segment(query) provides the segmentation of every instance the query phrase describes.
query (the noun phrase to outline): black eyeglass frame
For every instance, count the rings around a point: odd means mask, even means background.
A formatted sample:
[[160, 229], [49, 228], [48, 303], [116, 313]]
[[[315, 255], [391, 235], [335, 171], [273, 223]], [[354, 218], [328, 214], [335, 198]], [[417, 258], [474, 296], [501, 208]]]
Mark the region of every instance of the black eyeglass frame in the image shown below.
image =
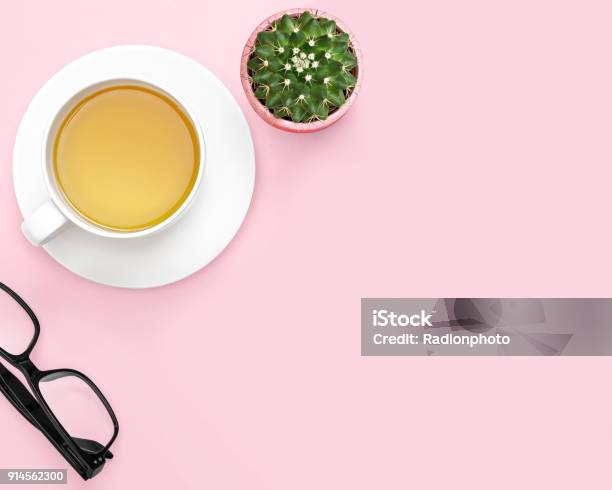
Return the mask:
[[[104, 466], [107, 459], [112, 459], [113, 455], [109, 450], [118, 435], [119, 426], [115, 413], [106, 398], [97, 386], [84, 373], [71, 369], [39, 370], [30, 359], [30, 355], [38, 340], [40, 333], [40, 324], [35, 314], [23, 299], [9, 287], [0, 282], [0, 289], [12, 297], [28, 315], [34, 325], [34, 336], [24, 352], [18, 355], [12, 354], [0, 347], [0, 357], [22, 373], [27, 381], [31, 391], [12, 373], [0, 361], [0, 390], [16, 409], [47, 438], [84, 480], [88, 480], [98, 474]], [[104, 405], [111, 419], [114, 429], [113, 436], [105, 446], [95, 441], [73, 437], [64, 428], [46, 402], [39, 388], [39, 384], [44, 378], [49, 381], [66, 376], [77, 377], [88, 385]]]

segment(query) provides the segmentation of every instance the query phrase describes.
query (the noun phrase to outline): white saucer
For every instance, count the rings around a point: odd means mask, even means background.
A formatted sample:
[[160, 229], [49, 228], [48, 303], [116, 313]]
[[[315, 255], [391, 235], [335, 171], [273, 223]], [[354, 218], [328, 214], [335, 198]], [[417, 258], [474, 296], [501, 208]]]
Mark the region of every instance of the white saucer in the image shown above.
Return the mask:
[[150, 288], [175, 282], [199, 270], [215, 258], [231, 241], [246, 216], [253, 192], [255, 173], [255, 157], [249, 128], [239, 106], [224, 85], [204, 67], [183, 55], [161, 48], [146, 46], [119, 46], [90, 53], [64, 67], [40, 89], [30, 104], [21, 122], [14, 147], [13, 164], [15, 192], [22, 215], [27, 217], [50, 197], [43, 181], [41, 157], [43, 133], [49, 120], [65, 100], [84, 84], [104, 78], [137, 78], [145, 75], [159, 86], [174, 94], [190, 108], [198, 119], [206, 142], [206, 161], [201, 189], [188, 212], [179, 221], [160, 233], [145, 237], [123, 240], [95, 236], [73, 225], [43, 247], [57, 261], [75, 274], [98, 283], [127, 288]]

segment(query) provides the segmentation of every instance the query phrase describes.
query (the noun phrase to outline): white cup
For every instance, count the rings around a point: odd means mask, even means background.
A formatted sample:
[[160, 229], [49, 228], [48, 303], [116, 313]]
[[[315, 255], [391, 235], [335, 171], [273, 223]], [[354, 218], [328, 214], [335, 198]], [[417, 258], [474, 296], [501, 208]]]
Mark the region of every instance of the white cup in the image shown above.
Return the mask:
[[[52, 239], [72, 224], [90, 233], [103, 237], [121, 239], [135, 238], [150, 235], [161, 231], [174, 223], [184, 215], [194, 200], [200, 188], [204, 168], [205, 156], [205, 148], [203, 134], [196, 118], [186, 105], [162, 88], [146, 80], [140, 79], [109, 79], [87, 86], [70, 97], [53, 116], [46, 129], [43, 141], [41, 160], [43, 175], [50, 199], [35, 210], [22, 224], [21, 229], [28, 240], [34, 245], [38, 246], [43, 245]], [[200, 158], [197, 176], [191, 192], [179, 208], [161, 223], [142, 230], [121, 232], [101, 227], [81, 216], [68, 202], [59, 189], [53, 168], [53, 148], [57, 132], [66, 116], [83, 98], [102, 89], [117, 85], [136, 85], [146, 87], [167, 96], [179, 106], [190, 121], [196, 133], [200, 150]]]

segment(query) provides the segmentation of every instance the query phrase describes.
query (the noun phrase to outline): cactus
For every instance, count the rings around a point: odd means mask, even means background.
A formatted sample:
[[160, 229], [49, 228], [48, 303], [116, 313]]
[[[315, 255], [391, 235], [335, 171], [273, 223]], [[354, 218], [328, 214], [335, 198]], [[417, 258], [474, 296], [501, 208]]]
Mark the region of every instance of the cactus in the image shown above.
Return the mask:
[[356, 83], [355, 73], [357, 62], [348, 34], [339, 30], [333, 20], [313, 16], [310, 12], [306, 11], [297, 17], [286, 15], [271, 24], [268, 29], [258, 33], [254, 48], [247, 64], [255, 96], [278, 118], [289, 119], [297, 123], [323, 120], [345, 103]]

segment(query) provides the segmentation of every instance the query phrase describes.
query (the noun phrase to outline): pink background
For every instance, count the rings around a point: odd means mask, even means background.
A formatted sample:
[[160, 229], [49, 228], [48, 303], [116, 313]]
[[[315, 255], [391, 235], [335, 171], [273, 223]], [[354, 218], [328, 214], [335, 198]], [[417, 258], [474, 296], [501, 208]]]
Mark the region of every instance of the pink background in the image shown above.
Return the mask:
[[[11, 0], [3, 3], [0, 36], [0, 241], [0, 277], [32, 304], [44, 327], [34, 358], [41, 368], [74, 367], [91, 375], [110, 398], [123, 426], [113, 460], [99, 477], [84, 485], [71, 470], [69, 488], [110, 489], [262, 489], [539, 488], [610, 488], [609, 460], [612, 442], [610, 358], [361, 358], [359, 354], [359, 298], [363, 296], [611, 296], [610, 176], [612, 115], [611, 10], [609, 1], [480, 1], [374, 2], [323, 0], [314, 6], [335, 13], [351, 27], [360, 40], [366, 67], [362, 94], [345, 119], [321, 134], [289, 135], [266, 126], [249, 107], [239, 85], [239, 58], [251, 30], [266, 16], [291, 5], [281, 2], [109, 0], [104, 2]], [[236, 239], [208, 268], [180, 283], [155, 290], [128, 291], [92, 284], [70, 273], [24, 239], [19, 230], [21, 219], [12, 188], [12, 147], [20, 118], [36, 90], [62, 65], [94, 49], [125, 43], [147, 43], [178, 50], [207, 66], [226, 83], [242, 107], [252, 129], [257, 155], [257, 181], [252, 209]], [[23, 468], [67, 467], [55, 450], [2, 398], [0, 402], [0, 466]]]

